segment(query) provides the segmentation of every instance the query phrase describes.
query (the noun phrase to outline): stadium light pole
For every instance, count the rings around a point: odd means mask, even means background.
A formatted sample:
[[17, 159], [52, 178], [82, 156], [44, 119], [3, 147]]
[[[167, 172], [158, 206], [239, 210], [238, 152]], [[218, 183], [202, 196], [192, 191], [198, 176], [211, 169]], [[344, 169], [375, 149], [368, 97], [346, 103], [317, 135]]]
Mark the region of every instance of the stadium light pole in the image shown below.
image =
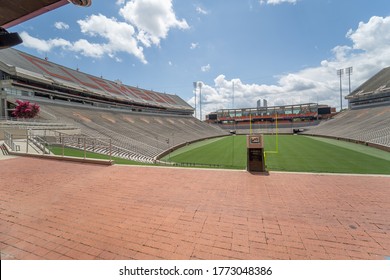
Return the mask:
[[194, 91], [195, 99], [195, 119], [196, 117], [196, 112], [197, 102], [196, 99], [197, 101], [196, 95], [197, 97], [197, 82], [193, 82]]
[[351, 75], [353, 71], [353, 67], [349, 67], [345, 69], [347, 76], [348, 74], [349, 80], [349, 95], [351, 92]]
[[199, 104], [200, 108], [199, 106], [200, 114], [200, 119], [202, 122], [202, 82], [199, 82], [199, 99], [200, 105]]
[[344, 72], [344, 69], [341, 69], [337, 70], [337, 75], [339, 76], [340, 82], [340, 113], [342, 110], [342, 76]]
[[235, 88], [235, 84], [233, 80], [232, 85], [232, 109], [234, 109], [235, 103], [234, 104], [235, 99], [234, 101]]
[[351, 75], [353, 71], [353, 67], [349, 67], [345, 69], [347, 76], [348, 74], [349, 80], [349, 96], [351, 93]]

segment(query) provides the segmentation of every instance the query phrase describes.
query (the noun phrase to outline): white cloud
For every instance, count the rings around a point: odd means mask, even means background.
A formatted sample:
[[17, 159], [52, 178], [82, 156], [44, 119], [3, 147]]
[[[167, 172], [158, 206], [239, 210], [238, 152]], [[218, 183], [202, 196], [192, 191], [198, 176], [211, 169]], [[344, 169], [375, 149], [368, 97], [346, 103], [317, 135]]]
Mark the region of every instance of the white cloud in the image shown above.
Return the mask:
[[60, 30], [66, 29], [65, 30], [69, 29], [69, 25], [63, 22], [55, 22], [54, 27]]
[[83, 56], [96, 58], [100, 58], [106, 53], [107, 47], [104, 45], [91, 43], [85, 39], [81, 39], [77, 41], [70, 48], [71, 50], [82, 54]]
[[41, 52], [48, 52], [53, 48], [57, 47], [66, 48], [71, 46], [71, 44], [69, 41], [62, 39], [59, 38], [47, 40], [43, 40], [33, 37], [26, 32], [24, 31], [20, 33], [20, 35], [23, 40], [23, 45], [26, 47], [33, 48]]
[[134, 27], [124, 22], [119, 22], [114, 18], [108, 18], [105, 16], [100, 14], [98, 15], [93, 15], [84, 20], [77, 21], [81, 28], [81, 32], [90, 36], [98, 36], [107, 40], [107, 44], [93, 44], [100, 53], [102, 48], [104, 51], [102, 55], [105, 53], [110, 54], [114, 54], [118, 52], [125, 52], [133, 55], [139, 59], [142, 63], [147, 63], [143, 53], [143, 48], [139, 46], [137, 40], [133, 37], [135, 33]]
[[74, 42], [70, 42], [64, 39], [56, 39], [42, 40], [31, 36], [26, 32], [22, 32], [21, 35], [24, 41], [24, 46], [27, 47], [36, 49], [42, 52], [47, 52], [56, 46], [66, 50], [77, 52], [87, 57], [100, 58], [106, 55], [114, 59], [118, 62], [122, 60], [114, 55], [121, 52], [124, 52], [133, 55], [139, 59], [142, 63], [146, 64], [147, 62], [143, 53], [143, 48], [139, 46], [137, 41], [134, 37], [135, 31], [132, 26], [124, 22], [119, 22], [114, 18], [108, 18], [105, 16], [100, 14], [98, 15], [93, 15], [83, 20], [77, 21], [80, 26], [81, 32], [90, 37], [101, 37], [107, 41], [104, 43], [94, 43], [84, 39], [80, 39]]
[[178, 20], [173, 10], [172, 0], [131, 0], [125, 4], [125, 6], [120, 9], [120, 15], [128, 22], [135, 26], [138, 31], [137, 39], [141, 41], [145, 46], [149, 47], [152, 45], [160, 45], [160, 40], [166, 38], [171, 28], [188, 29], [189, 27], [185, 19]]
[[40, 52], [47, 52], [51, 51], [54, 47], [59, 47], [65, 50], [69, 50], [81, 53], [83, 55], [89, 57], [99, 58], [103, 56], [106, 51], [107, 47], [103, 45], [95, 44], [91, 43], [84, 39], [81, 39], [73, 43], [63, 39], [58, 39], [42, 40], [31, 36], [26, 32], [21, 32], [20, 36], [22, 37], [24, 46], [35, 49]]
[[390, 17], [385, 18], [376, 16], [374, 16], [366, 23], [360, 22], [358, 28], [355, 33], [352, 29], [347, 33], [347, 37], [351, 39], [354, 43], [353, 48], [367, 51], [370, 50], [381, 49], [385, 45], [389, 43], [390, 39]]
[[[106, 55], [119, 62], [123, 60], [117, 57], [118, 53], [127, 53], [134, 56], [146, 65], [147, 62], [142, 45], [149, 47], [153, 45], [159, 46], [161, 39], [165, 39], [172, 28], [185, 29], [190, 28], [184, 19], [180, 20], [177, 19], [172, 6], [172, 0], [133, 0], [129, 1], [121, 0], [117, 0], [116, 4], [120, 6], [125, 5], [120, 9], [119, 13], [126, 21], [120, 21], [115, 18], [109, 18], [101, 14], [96, 15], [92, 15], [83, 20], [77, 20], [82, 33], [89, 37], [80, 39], [74, 42], [70, 42], [63, 39], [54, 39], [44, 40], [33, 37], [24, 31], [24, 46], [46, 52], [55, 47], [60, 47], [63, 49], [78, 52], [85, 56], [97, 58], [100, 58]], [[56, 22], [55, 27], [59, 29], [69, 29], [68, 25], [62, 22]]]
[[22, 38], [24, 47], [33, 48], [41, 52], [46, 52], [50, 51], [52, 47], [47, 41], [43, 40], [30, 36], [27, 32], [23, 31], [20, 33], [20, 37]]
[[279, 5], [277, 4], [288, 3], [295, 4], [298, 0], [259, 0], [260, 4]]
[[210, 64], [208, 64], [206, 65], [201, 67], [201, 71], [204, 72], [208, 72], [212, 69], [211, 68]]
[[190, 49], [193, 50], [199, 47], [199, 43], [191, 43]]
[[196, 9], [197, 13], [205, 15], [207, 15], [209, 12], [205, 10], [198, 6], [197, 8], [196, 6]]
[[[307, 68], [297, 72], [283, 75], [279, 77], [277, 84], [273, 85], [257, 84], [247, 84], [238, 79], [227, 79], [224, 75], [220, 75], [214, 79], [214, 84], [210, 85], [204, 84], [202, 88], [202, 108], [203, 120], [205, 114], [218, 109], [232, 107], [233, 87], [234, 82], [234, 92], [235, 108], [255, 107], [257, 99], [267, 99], [269, 106], [312, 102], [330, 105], [339, 109], [340, 103], [339, 80], [336, 74], [337, 69], [342, 69], [352, 66], [353, 72], [351, 79], [352, 90], [357, 87], [385, 67], [390, 67], [390, 17], [372, 17], [367, 23], [361, 22], [356, 30], [349, 30], [346, 35], [351, 41], [350, 45], [334, 46], [333, 51], [333, 58], [321, 61], [317, 67]], [[348, 95], [348, 76], [344, 74], [342, 78], [343, 90], [343, 96]], [[194, 97], [187, 102], [194, 107]], [[348, 102], [343, 98], [343, 109]]]

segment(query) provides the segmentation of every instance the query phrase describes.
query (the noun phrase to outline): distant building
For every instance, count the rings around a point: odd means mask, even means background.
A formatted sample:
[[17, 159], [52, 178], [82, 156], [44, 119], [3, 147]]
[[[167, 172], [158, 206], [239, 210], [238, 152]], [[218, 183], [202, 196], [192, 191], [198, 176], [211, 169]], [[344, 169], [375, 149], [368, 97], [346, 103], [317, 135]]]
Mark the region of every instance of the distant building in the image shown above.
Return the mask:
[[260, 98], [257, 102], [257, 108], [264, 108], [268, 107], [268, 104], [266, 99], [261, 100]]

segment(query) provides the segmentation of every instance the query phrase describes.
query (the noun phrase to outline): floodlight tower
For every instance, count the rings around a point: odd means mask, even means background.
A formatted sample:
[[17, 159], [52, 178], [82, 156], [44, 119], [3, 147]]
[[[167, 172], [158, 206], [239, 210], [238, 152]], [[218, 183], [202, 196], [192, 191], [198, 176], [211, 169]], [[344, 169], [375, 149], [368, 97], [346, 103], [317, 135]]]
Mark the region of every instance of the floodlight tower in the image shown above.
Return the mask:
[[199, 105], [200, 119], [202, 122], [202, 94], [201, 96], [202, 92], [202, 82], [198, 82], [199, 92]]
[[342, 76], [344, 72], [344, 69], [341, 69], [337, 70], [337, 75], [339, 76], [340, 80], [340, 113], [342, 110]]
[[193, 82], [194, 91], [195, 99], [195, 119], [196, 117], [196, 113], [197, 101], [196, 103], [197, 97], [196, 99], [197, 93], [197, 82]]
[[235, 105], [234, 103], [235, 99], [234, 101], [235, 88], [235, 84], [233, 80], [232, 85], [232, 109], [236, 109], [234, 107]]
[[349, 95], [351, 92], [351, 75], [353, 71], [353, 67], [349, 67], [345, 69], [347, 76], [348, 74], [349, 80]]

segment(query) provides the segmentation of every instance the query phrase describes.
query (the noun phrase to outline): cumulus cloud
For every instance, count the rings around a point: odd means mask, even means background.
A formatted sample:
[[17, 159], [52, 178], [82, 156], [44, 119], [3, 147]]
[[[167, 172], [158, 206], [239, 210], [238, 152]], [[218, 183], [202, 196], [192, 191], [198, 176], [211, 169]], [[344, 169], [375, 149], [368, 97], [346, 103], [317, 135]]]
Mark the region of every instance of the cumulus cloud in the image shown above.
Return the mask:
[[[213, 85], [204, 84], [202, 88], [202, 110], [203, 120], [205, 114], [223, 108], [232, 108], [233, 93], [234, 91], [235, 108], [255, 107], [257, 99], [267, 99], [269, 106], [294, 104], [311, 102], [330, 105], [339, 109], [340, 105], [339, 79], [336, 74], [337, 70], [353, 66], [353, 72], [351, 79], [352, 90], [360, 85], [383, 68], [390, 66], [390, 16], [388, 17], [373, 17], [367, 22], [361, 22], [355, 30], [349, 30], [346, 35], [351, 44], [336, 46], [332, 50], [333, 56], [326, 60], [321, 61], [317, 67], [310, 67], [294, 73], [290, 73], [280, 76], [275, 85], [255, 84], [247, 84], [236, 78], [229, 79], [224, 75], [220, 75], [214, 79]], [[342, 76], [343, 96], [348, 95], [349, 86], [348, 75]], [[190, 105], [194, 106], [195, 97], [187, 101]], [[343, 108], [346, 108], [347, 101], [343, 99]], [[199, 96], [197, 96], [197, 104], [199, 101]]]
[[[39, 51], [47, 52], [56, 47], [76, 52], [89, 57], [100, 58], [106, 55], [117, 61], [123, 61], [117, 55], [121, 53], [127, 53], [134, 56], [140, 61], [145, 64], [147, 63], [142, 45], [149, 48], [153, 45], [159, 46], [161, 40], [167, 38], [169, 31], [173, 28], [184, 29], [188, 29], [189, 27], [185, 19], [178, 20], [173, 9], [172, 0], [130, 0], [132, 1], [117, 0], [116, 4], [121, 7], [118, 14], [124, 19], [121, 21], [116, 18], [109, 18], [101, 14], [89, 16], [82, 20], [77, 21], [81, 31], [86, 37], [78, 40], [74, 42], [70, 42], [64, 39], [54, 39], [44, 40], [35, 38], [24, 31], [24, 46], [35, 49]], [[70, 26], [62, 22], [56, 22], [55, 27], [59, 29], [68, 29]]]
[[208, 64], [206, 65], [201, 67], [201, 71], [204, 72], [208, 72], [212, 69], [211, 68], [210, 64]]
[[200, 14], [207, 15], [209, 12], [205, 10], [198, 6], [197, 8], [196, 6], [196, 12]]
[[126, 3], [125, 6], [120, 9], [120, 15], [129, 23], [136, 27], [139, 33], [137, 37], [145, 46], [149, 47], [152, 45], [160, 45], [160, 40], [166, 38], [170, 29], [175, 28], [184, 29], [188, 29], [189, 26], [185, 19], [178, 20], [173, 10], [172, 0], [133, 0]]
[[106, 52], [107, 46], [105, 45], [91, 43], [88, 41], [84, 39], [79, 39], [81, 40], [76, 41], [69, 49], [82, 54], [83, 56], [95, 58], [101, 58]]
[[298, 0], [260, 0], [260, 4], [279, 5], [277, 4], [288, 3], [295, 4]]
[[52, 39], [48, 40], [42, 40], [34, 37], [28, 34], [28, 33], [24, 31], [20, 33], [20, 35], [23, 40], [23, 45], [26, 47], [33, 48], [41, 52], [48, 52], [53, 48], [57, 47], [66, 48], [71, 46], [72, 45], [69, 41], [59, 38]]
[[59, 47], [65, 50], [77, 52], [87, 57], [100, 58], [106, 55], [118, 61], [122, 61], [115, 55], [120, 52], [125, 52], [135, 56], [143, 63], [147, 64], [147, 62], [143, 53], [143, 48], [139, 46], [137, 41], [133, 36], [135, 32], [134, 28], [130, 25], [124, 22], [119, 22], [114, 18], [108, 18], [105, 16], [100, 14], [88, 17], [84, 20], [79, 20], [78, 23], [80, 26], [81, 32], [90, 37], [99, 37], [105, 39], [106, 43], [94, 43], [84, 39], [80, 39], [74, 42], [71, 42], [64, 39], [54, 39], [44, 40], [33, 37], [26, 32], [21, 33], [24, 42], [24, 46], [36, 49], [42, 52], [47, 52], [56, 47]]
[[120, 22], [113, 18], [108, 18], [105, 16], [100, 14], [98, 15], [93, 15], [84, 20], [79, 20], [78, 23], [81, 29], [81, 32], [90, 36], [98, 36], [107, 40], [107, 44], [90, 44], [100, 52], [103, 50], [102, 56], [105, 53], [113, 55], [118, 52], [126, 52], [135, 56], [143, 63], [147, 63], [143, 53], [143, 48], [139, 46], [137, 41], [134, 37], [135, 31], [132, 26], [124, 22]]
[[198, 48], [199, 47], [199, 43], [191, 43], [190, 49], [192, 50]]
[[383, 17], [374, 16], [366, 23], [360, 21], [359, 26], [356, 31], [351, 30], [347, 33], [347, 37], [353, 41], [353, 48], [367, 51], [371, 51], [379, 48], [380, 50], [385, 45], [389, 43], [390, 39], [390, 17], [383, 18]]
[[69, 25], [63, 22], [55, 22], [54, 27], [60, 30], [66, 29], [65, 30], [69, 29]]
[[20, 33], [20, 37], [22, 38], [24, 47], [33, 48], [41, 52], [47, 52], [51, 50], [52, 46], [50, 46], [49, 42], [31, 36], [26, 32], [24, 31]]

